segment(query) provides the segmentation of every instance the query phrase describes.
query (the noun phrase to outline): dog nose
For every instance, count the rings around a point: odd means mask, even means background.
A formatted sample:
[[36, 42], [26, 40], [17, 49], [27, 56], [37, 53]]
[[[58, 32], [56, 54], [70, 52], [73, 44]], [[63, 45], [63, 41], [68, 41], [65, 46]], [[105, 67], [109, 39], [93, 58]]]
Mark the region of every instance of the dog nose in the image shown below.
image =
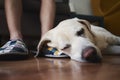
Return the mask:
[[82, 53], [82, 58], [87, 61], [89, 62], [98, 63], [96, 62], [101, 62], [101, 57], [97, 54], [97, 50], [93, 47], [88, 47], [84, 49]]

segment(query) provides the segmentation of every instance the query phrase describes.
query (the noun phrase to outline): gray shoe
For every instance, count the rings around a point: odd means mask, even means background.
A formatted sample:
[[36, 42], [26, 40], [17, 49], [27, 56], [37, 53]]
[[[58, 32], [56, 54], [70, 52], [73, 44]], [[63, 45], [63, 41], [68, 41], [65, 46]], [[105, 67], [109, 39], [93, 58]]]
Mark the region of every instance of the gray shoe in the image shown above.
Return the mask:
[[45, 52], [44, 56], [46, 57], [50, 57], [63, 58], [69, 57], [69, 56], [61, 52], [60, 52], [55, 48], [48, 48]]
[[16, 56], [24, 56], [28, 55], [28, 48], [27, 50], [26, 46], [22, 40], [11, 40], [9, 41], [4, 45], [0, 48], [0, 56], [7, 56], [5, 57], [11, 56], [9, 57]]

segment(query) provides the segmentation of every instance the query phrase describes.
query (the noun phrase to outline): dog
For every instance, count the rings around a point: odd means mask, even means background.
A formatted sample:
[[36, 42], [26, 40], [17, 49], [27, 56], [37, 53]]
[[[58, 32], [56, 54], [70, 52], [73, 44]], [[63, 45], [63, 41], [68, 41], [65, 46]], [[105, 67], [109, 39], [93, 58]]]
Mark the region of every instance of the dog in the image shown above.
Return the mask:
[[77, 18], [73, 18], [71, 19], [67, 19], [62, 21], [54, 28], [48, 31], [41, 39], [39, 43], [37, 48], [38, 52], [37, 56], [38, 55], [41, 55], [43, 50], [47, 47], [52, 47], [57, 48], [57, 50], [66, 54], [73, 60], [79, 61], [82, 62], [101, 62], [102, 58], [102, 51], [108, 47], [108, 46], [115, 45], [120, 45], [120, 37], [115, 35], [114, 35], [105, 29], [101, 27], [90, 24], [87, 20], [85, 20]]

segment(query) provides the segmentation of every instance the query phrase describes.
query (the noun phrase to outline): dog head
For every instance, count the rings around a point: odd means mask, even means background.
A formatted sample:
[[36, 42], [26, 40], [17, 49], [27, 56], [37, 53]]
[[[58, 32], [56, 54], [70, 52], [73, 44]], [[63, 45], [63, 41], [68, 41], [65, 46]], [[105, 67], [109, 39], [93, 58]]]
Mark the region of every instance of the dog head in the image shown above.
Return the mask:
[[88, 21], [76, 18], [72, 18], [74, 19], [68, 19], [61, 22], [54, 28], [49, 31], [44, 35], [39, 43], [38, 48], [38, 53], [41, 53], [42, 55], [42, 51], [47, 47], [53, 47], [58, 49], [58, 51], [62, 52], [68, 55], [72, 59], [76, 60], [77, 61], [82, 61], [83, 63], [83, 61], [87, 62], [85, 61], [92, 62], [97, 62], [101, 61], [101, 53], [99, 49], [96, 44], [95, 37], [94, 33], [91, 30], [91, 26], [89, 22]]

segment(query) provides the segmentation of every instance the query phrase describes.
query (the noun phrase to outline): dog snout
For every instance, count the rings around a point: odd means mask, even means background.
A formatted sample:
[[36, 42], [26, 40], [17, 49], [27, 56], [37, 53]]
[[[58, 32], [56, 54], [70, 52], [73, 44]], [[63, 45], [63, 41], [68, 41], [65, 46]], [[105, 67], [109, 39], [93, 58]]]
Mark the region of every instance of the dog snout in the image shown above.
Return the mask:
[[82, 53], [82, 58], [89, 62], [95, 62], [93, 63], [101, 62], [101, 58], [98, 54], [96, 48], [92, 47], [88, 47], [84, 49]]

